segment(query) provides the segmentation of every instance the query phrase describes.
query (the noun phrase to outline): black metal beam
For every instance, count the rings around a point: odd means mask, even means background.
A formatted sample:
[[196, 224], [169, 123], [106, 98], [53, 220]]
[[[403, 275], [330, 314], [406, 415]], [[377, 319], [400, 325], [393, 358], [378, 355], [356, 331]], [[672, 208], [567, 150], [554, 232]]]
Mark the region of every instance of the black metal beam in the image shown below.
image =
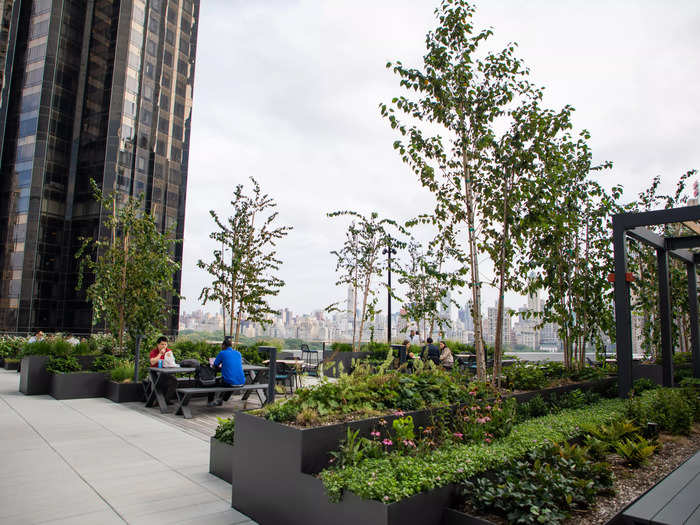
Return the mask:
[[686, 222], [700, 221], [700, 206], [688, 206], [683, 207], [642, 212], [631, 212], [614, 215], [613, 220], [618, 220], [621, 228], [627, 230], [641, 226], [647, 226]]
[[624, 224], [619, 215], [614, 215], [613, 220], [613, 239], [615, 274], [614, 290], [615, 294], [616, 346], [616, 351], [618, 370], [619, 395], [624, 399], [632, 388], [632, 353], [631, 320], [629, 284], [626, 280], [627, 266], [626, 243], [626, 235]]
[[697, 268], [695, 264], [687, 264], [687, 281], [690, 327], [692, 357], [693, 373], [695, 378], [700, 378], [700, 338], [698, 320], [698, 306], [697, 283]]
[[659, 319], [660, 323], [663, 376], [663, 386], [668, 387], [673, 387], [672, 334], [671, 304], [670, 297], [670, 286], [668, 266], [668, 251], [661, 249], [657, 251], [657, 271], [658, 285], [659, 307]]
[[700, 247], [700, 235], [691, 235], [693, 236], [677, 237], [667, 237], [666, 241], [668, 249], [672, 250], [694, 248]]
[[644, 227], [637, 227], [627, 231], [627, 235], [658, 250], [663, 249], [668, 251], [670, 255], [687, 263], [691, 263], [694, 262], [694, 254], [687, 250], [681, 249], [672, 250], [668, 244], [668, 239], [665, 238], [651, 231]]

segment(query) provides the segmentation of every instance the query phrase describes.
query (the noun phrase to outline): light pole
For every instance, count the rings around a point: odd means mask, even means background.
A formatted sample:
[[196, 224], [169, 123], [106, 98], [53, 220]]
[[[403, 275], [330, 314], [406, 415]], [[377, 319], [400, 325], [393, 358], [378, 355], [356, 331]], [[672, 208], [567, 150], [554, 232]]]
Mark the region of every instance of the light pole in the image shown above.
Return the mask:
[[388, 277], [387, 300], [388, 304], [387, 309], [387, 340], [389, 345], [391, 345], [391, 255], [396, 254], [396, 250], [391, 247], [391, 240], [389, 239], [387, 247], [383, 249], [382, 253], [387, 255], [388, 259]]

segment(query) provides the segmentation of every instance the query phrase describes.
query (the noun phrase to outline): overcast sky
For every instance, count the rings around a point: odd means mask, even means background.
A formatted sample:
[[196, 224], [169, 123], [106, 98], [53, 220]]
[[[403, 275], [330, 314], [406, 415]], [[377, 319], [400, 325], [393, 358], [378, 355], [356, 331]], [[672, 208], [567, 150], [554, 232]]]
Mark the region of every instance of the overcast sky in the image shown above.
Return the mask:
[[[207, 210], [215, 209], [225, 216], [234, 186], [252, 175], [278, 202], [281, 222], [295, 228], [279, 247], [286, 286], [272, 302], [274, 307], [291, 307], [296, 313], [311, 312], [344, 297], [344, 292], [335, 288], [334, 260], [329, 251], [342, 245], [346, 222], [324, 217], [327, 211], [353, 209], [403, 220], [432, 207], [432, 200], [391, 147], [396, 137], [378, 113], [378, 104], [401, 94], [396, 77], [384, 67], [388, 60], [401, 60], [407, 65], [421, 65], [426, 31], [434, 27], [435, 0], [299, 0], [201, 0], [183, 259], [182, 310], [199, 309], [198, 293], [209, 282], [207, 274], [196, 268], [196, 260], [209, 257], [214, 247], [208, 236], [213, 227]], [[554, 108], [569, 104], [575, 107], [574, 124], [590, 131], [595, 161], [612, 160], [615, 168], [606, 176], [605, 186], [622, 183], [628, 200], [647, 185], [653, 176], [660, 175], [668, 191], [683, 172], [700, 166], [700, 1], [611, 1], [490, 0], [477, 3], [476, 27], [493, 26], [495, 45], [515, 40], [535, 82], [546, 87], [546, 103]], [[496, 294], [486, 288], [485, 305], [493, 304]], [[507, 299], [508, 306], [519, 306], [520, 300], [515, 295]]]

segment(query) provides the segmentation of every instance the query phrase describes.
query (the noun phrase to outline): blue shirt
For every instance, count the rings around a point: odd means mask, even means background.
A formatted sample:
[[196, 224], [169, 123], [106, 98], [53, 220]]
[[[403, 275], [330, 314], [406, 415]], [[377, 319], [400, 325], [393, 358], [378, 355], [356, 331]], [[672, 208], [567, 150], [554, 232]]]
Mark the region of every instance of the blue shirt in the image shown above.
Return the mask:
[[216, 368], [221, 365], [222, 373], [222, 377], [225, 382], [231, 385], [241, 385], [245, 384], [245, 377], [242, 366], [242, 355], [238, 352], [230, 347], [219, 352], [214, 362], [213, 367]]

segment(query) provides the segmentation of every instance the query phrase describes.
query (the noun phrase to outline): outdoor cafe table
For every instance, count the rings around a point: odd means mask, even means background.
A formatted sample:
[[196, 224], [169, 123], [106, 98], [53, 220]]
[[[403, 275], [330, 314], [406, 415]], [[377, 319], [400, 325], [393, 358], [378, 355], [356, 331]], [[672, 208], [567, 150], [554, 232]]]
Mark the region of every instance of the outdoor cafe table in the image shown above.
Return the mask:
[[181, 373], [193, 373], [195, 369], [193, 367], [165, 367], [161, 368], [157, 367], [149, 367], [149, 374], [151, 381], [151, 388], [146, 403], [145, 407], [151, 407], [157, 402], [159, 406], [161, 413], [168, 413], [167, 401], [163, 393], [158, 388], [161, 378], [165, 375], [169, 375]]

